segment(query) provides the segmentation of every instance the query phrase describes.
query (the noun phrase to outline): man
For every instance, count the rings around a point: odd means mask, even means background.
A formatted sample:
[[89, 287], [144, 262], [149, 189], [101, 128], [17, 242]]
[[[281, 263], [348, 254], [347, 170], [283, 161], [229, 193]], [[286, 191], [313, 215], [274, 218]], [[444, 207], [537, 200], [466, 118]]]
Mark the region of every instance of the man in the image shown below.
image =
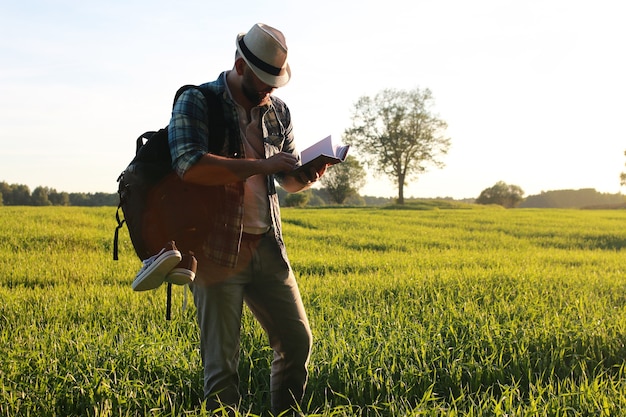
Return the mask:
[[237, 36], [235, 62], [232, 70], [223, 72], [217, 80], [204, 85], [217, 93], [231, 131], [227, 133], [222, 151], [209, 153], [206, 119], [207, 107], [201, 93], [194, 89], [185, 91], [174, 106], [169, 127], [169, 136], [173, 167], [184, 182], [211, 186], [218, 191], [220, 209], [214, 220], [214, 227], [197, 256], [198, 264], [195, 281], [191, 286], [197, 310], [204, 375], [204, 391], [209, 411], [224, 404], [236, 407], [240, 399], [238, 370], [241, 315], [244, 301], [266, 331], [274, 354], [271, 370], [271, 407], [274, 414], [296, 407], [302, 398], [307, 378], [307, 367], [312, 341], [311, 332], [296, 281], [288, 260], [282, 235], [278, 198], [275, 187], [275, 179], [287, 192], [296, 192], [307, 188], [324, 173], [325, 166], [297, 175], [290, 174], [300, 163], [294, 142], [290, 113], [285, 103], [271, 95], [276, 88], [286, 85], [291, 76], [285, 39], [279, 30], [263, 24], [255, 24], [248, 32]]

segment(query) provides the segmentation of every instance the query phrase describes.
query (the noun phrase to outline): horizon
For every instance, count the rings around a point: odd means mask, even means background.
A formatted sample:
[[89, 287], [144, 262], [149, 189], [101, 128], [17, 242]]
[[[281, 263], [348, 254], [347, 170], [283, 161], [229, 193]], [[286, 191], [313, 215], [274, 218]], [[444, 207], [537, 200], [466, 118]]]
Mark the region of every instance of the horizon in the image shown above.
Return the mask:
[[[98, 194], [114, 195], [117, 194], [117, 191], [67, 191], [44, 185], [40, 185], [33, 187], [23, 183], [12, 183], [0, 179], [0, 183], [4, 182], [11, 186], [27, 186], [31, 195], [37, 187], [43, 187], [58, 193], [77, 194], [93, 195]], [[613, 193], [600, 191], [593, 188], [579, 188], [577, 189], [567, 189], [543, 190], [539, 193], [531, 194], [524, 193], [522, 197], [524, 200], [530, 197], [537, 196], [547, 193], [555, 193], [571, 191], [573, 192], [577, 192], [590, 190], [602, 195], [621, 196], [626, 195], [619, 192]], [[434, 197], [416, 196], [405, 196], [405, 201], [425, 199], [423, 200], [450, 200], [462, 202], [463, 201], [474, 200], [478, 199], [478, 195], [474, 197], [455, 198], [450, 196], [438, 196]], [[358, 195], [363, 198], [397, 199], [397, 195], [389, 197], [365, 194], [359, 192]], [[310, 189], [320, 192], [325, 188], [318, 186]], [[0, 190], [0, 197], [2, 196], [2, 192]]]

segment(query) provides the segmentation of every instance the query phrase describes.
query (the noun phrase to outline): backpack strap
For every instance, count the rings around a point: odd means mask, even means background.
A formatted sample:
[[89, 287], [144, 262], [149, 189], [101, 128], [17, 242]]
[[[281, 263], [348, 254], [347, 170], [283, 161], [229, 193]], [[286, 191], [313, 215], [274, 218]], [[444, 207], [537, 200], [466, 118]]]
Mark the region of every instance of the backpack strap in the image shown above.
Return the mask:
[[233, 128], [233, 122], [227, 119], [219, 98], [219, 94], [206, 87], [194, 85], [184, 85], [176, 92], [173, 104], [174, 106], [182, 93], [191, 88], [195, 88], [203, 94], [207, 107], [207, 126], [209, 130], [208, 145], [209, 152], [219, 154], [223, 151], [225, 137], [228, 135], [228, 156], [233, 157], [241, 152], [240, 148], [241, 144], [239, 139], [238, 130]]
[[166, 291], [166, 320], [171, 320], [171, 315], [172, 295], [172, 283], [168, 281]]
[[118, 249], [119, 231], [123, 226], [126, 220], [120, 218], [120, 213], [122, 201], [119, 202], [116, 212], [116, 219], [118, 224], [115, 229], [114, 235], [113, 250], [113, 260], [117, 261], [118, 259]]
[[148, 131], [139, 136], [136, 141], [136, 154], [140, 152], [139, 151], [145, 143], [143, 139], [149, 140], [153, 135], [157, 133], [158, 132], [152, 131]]

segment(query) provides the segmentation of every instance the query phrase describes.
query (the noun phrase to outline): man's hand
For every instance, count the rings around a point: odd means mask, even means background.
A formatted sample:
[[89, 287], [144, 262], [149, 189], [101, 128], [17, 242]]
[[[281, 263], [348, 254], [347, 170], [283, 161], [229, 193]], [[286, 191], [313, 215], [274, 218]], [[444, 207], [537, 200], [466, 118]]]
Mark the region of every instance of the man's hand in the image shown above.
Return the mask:
[[298, 173], [295, 177], [303, 184], [310, 184], [317, 181], [324, 173], [328, 165], [325, 164], [318, 168], [314, 167], [310, 167], [309, 170], [302, 171]]
[[263, 164], [263, 173], [267, 175], [282, 172], [288, 173], [296, 168], [298, 160], [297, 157], [289, 153], [281, 152], [271, 156], [267, 159], [261, 160]]
[[327, 165], [325, 164], [319, 167], [314, 167], [304, 171], [298, 168], [298, 172], [294, 173], [292, 169], [283, 173], [285, 174], [280, 182], [281, 187], [288, 192], [292, 193], [308, 189], [311, 185], [321, 177], [325, 172]]

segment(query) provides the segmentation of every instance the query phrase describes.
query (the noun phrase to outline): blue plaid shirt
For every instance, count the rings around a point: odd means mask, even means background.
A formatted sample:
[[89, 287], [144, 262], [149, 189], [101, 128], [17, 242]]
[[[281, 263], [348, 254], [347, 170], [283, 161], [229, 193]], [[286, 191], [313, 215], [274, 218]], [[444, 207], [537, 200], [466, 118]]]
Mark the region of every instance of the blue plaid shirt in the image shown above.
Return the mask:
[[[188, 89], [181, 95], [174, 106], [168, 130], [173, 169], [182, 177], [186, 171], [209, 151], [209, 144], [207, 122], [207, 104], [201, 92], [196, 89]], [[203, 255], [210, 260], [222, 266], [233, 268], [236, 266], [243, 227], [243, 182], [224, 185], [220, 192], [224, 208], [213, 221], [214, 227], [203, 246]], [[263, 106], [262, 127], [264, 149], [266, 158], [280, 152], [286, 152], [298, 155], [295, 146], [289, 109], [283, 101], [272, 96], [270, 104]], [[201, 85], [216, 93], [222, 106], [227, 126], [223, 146], [219, 155], [243, 158], [245, 154], [241, 141], [238, 118], [235, 106], [226, 90], [226, 72], [223, 72], [215, 81]], [[279, 203], [274, 181], [282, 182], [281, 176], [269, 175], [268, 180], [268, 197], [274, 234], [281, 249], [284, 260], [288, 262], [282, 234]], [[229, 129], [235, 129], [238, 142], [235, 155], [229, 155]]]

